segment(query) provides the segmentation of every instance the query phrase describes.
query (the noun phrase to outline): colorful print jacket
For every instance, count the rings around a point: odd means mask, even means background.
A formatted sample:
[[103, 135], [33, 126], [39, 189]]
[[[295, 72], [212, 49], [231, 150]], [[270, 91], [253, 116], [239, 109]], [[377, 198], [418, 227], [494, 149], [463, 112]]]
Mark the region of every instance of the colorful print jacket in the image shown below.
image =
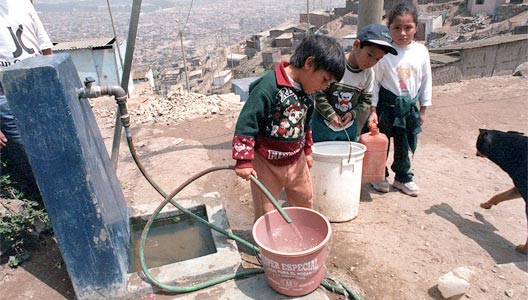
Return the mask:
[[313, 143], [311, 129], [309, 125], [314, 108], [314, 101], [312, 96], [294, 88], [286, 74], [285, 67], [290, 64], [282, 61], [273, 71], [265, 74], [250, 85], [250, 95], [241, 111], [236, 126], [232, 146], [232, 156], [236, 161], [236, 168], [247, 168], [252, 167], [252, 162], [256, 151], [273, 164], [278, 165], [287, 165], [296, 161], [302, 153], [310, 154]]

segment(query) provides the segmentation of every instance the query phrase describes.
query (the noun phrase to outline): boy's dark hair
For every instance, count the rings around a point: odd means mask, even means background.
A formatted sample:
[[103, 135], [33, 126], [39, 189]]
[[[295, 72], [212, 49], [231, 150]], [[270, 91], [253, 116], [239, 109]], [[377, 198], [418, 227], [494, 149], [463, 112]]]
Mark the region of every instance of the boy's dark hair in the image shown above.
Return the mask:
[[412, 15], [414, 23], [417, 25], [418, 23], [418, 11], [416, 7], [413, 3], [409, 2], [401, 2], [393, 7], [389, 12], [387, 15], [388, 19], [388, 25], [390, 26], [396, 17], [399, 16], [406, 14]]
[[334, 76], [334, 80], [339, 81], [342, 79], [345, 69], [345, 57], [340, 45], [334, 38], [321, 35], [311, 35], [304, 38], [300, 45], [295, 50], [293, 55], [291, 56], [290, 61], [291, 65], [298, 68], [302, 68], [309, 56], [314, 57], [314, 66], [315, 70], [323, 70], [329, 72]]
[[360, 48], [362, 48], [366, 46], [375, 47], [377, 47], [384, 51], [385, 53], [386, 54], [390, 52], [388, 47], [381, 45], [377, 44], [367, 41], [360, 41]]

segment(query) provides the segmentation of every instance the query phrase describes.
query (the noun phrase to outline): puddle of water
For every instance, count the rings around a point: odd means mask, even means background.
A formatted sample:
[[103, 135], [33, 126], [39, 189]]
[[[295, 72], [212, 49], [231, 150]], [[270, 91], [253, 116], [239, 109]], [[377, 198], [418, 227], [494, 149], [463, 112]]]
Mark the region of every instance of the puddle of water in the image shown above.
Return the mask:
[[[201, 223], [184, 214], [177, 212], [174, 216], [156, 219], [150, 228], [144, 248], [145, 261], [149, 268], [161, 266], [207, 255], [212, 254], [217, 252], [212, 235], [211, 230], [208, 226]], [[136, 272], [141, 271], [141, 265], [139, 259], [139, 249], [141, 234], [146, 222], [137, 217], [131, 220], [131, 243], [129, 272]], [[207, 220], [204, 206], [202, 209], [192, 210], [193, 213]]]

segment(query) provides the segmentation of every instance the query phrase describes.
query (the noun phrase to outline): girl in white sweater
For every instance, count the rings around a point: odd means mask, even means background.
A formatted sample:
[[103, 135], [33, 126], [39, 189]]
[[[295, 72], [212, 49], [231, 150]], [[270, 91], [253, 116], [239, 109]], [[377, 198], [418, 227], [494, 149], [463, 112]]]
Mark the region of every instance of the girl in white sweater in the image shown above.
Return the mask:
[[[394, 158], [391, 168], [395, 175], [393, 187], [408, 195], [416, 197], [419, 193], [419, 187], [414, 183], [409, 152], [415, 152], [417, 144], [417, 136], [421, 129], [424, 119], [426, 108], [432, 104], [432, 80], [429, 53], [425, 46], [413, 40], [418, 25], [418, 13], [416, 7], [411, 3], [405, 2], [394, 6], [388, 15], [388, 24], [395, 48], [398, 52], [398, 56], [386, 55], [375, 67], [375, 78], [373, 86], [373, 94], [369, 124], [374, 123], [379, 127], [380, 131], [393, 138]], [[375, 190], [382, 192], [389, 192], [388, 169], [386, 169], [386, 178], [384, 182], [372, 184]]]

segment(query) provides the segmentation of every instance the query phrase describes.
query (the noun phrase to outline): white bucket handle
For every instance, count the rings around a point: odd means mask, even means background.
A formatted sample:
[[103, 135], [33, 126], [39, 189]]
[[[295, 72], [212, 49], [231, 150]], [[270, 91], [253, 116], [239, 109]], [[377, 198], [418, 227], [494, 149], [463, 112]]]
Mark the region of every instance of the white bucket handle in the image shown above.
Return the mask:
[[348, 159], [344, 159], [342, 160], [341, 169], [341, 175], [344, 171], [344, 168], [350, 166], [351, 166], [352, 170], [352, 173], [354, 173], [354, 166], [356, 161], [352, 159], [352, 150], [353, 148], [352, 141], [346, 129], [342, 130], [344, 131], [347, 137], [349, 146], [349, 152]]
[[352, 140], [351, 140], [349, 135], [346, 129], [342, 130], [344, 131], [347, 137], [349, 144], [349, 153], [348, 162], [350, 162], [352, 155]]

